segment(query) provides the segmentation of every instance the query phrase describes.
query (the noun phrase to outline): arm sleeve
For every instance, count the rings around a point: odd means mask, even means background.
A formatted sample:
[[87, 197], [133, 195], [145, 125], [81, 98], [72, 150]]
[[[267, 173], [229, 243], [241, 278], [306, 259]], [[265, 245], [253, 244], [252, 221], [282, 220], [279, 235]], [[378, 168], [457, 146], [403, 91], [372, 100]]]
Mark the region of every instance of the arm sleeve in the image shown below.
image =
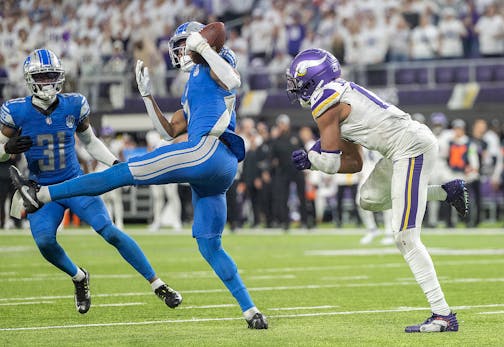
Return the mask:
[[0, 111], [0, 124], [16, 129], [18, 129], [18, 126], [17, 126], [13, 116], [12, 117], [11, 111], [6, 103], [4, 103], [1, 108]]
[[[4, 125], [11, 128], [18, 129], [18, 127], [15, 123], [14, 119], [8, 106], [5, 102], [0, 109], [0, 130]], [[5, 152], [5, 144], [8, 142], [9, 138], [0, 132], [0, 162], [6, 161], [10, 158], [10, 154]]]
[[[169, 141], [173, 139], [168, 133], [161, 123], [159, 119], [153, 103], [151, 99], [148, 97], [142, 97], [143, 100], [145, 104], [148, 115], [157, 131], [161, 136], [163, 139]], [[170, 121], [169, 118], [168, 121]]]
[[82, 143], [89, 154], [95, 159], [104, 164], [108, 166], [112, 166], [117, 159], [110, 151], [101, 140], [96, 137], [90, 125], [87, 129], [82, 132], [77, 132], [77, 136]]
[[222, 83], [226, 86], [228, 90], [232, 90], [240, 87], [241, 83], [240, 75], [236, 72], [230, 63], [221, 56], [207, 44], [206, 44], [204, 49], [200, 53], [208, 64], [212, 70]]
[[341, 151], [330, 152], [326, 152], [322, 151], [321, 153], [311, 150], [308, 153], [308, 158], [312, 165], [312, 170], [316, 170], [321, 171], [328, 174], [333, 174], [337, 173], [341, 166]]
[[89, 116], [90, 112], [90, 108], [87, 100], [85, 96], [81, 95], [80, 94], [81, 98], [80, 111], [78, 123], [82, 122], [83, 120]]

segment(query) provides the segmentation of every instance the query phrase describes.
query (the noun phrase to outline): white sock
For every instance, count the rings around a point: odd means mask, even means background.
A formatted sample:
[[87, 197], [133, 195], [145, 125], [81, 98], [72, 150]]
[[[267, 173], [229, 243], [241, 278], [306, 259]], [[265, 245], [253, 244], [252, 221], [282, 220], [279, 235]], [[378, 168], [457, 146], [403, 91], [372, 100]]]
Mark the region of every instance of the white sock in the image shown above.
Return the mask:
[[155, 291], [159, 286], [160, 288], [160, 286], [165, 284], [164, 281], [163, 281], [159, 278], [154, 281], [155, 282], [150, 283], [152, 290]]
[[81, 281], [85, 278], [85, 274], [78, 266], [77, 269], [77, 273], [72, 278], [72, 280], [77, 282]]
[[431, 201], [435, 200], [440, 201], [445, 201], [447, 197], [447, 192], [440, 186], [442, 185], [429, 185], [428, 188], [427, 201]]
[[261, 311], [259, 311], [255, 306], [243, 312], [243, 315], [246, 320], [248, 320], [252, 319], [254, 315]]
[[432, 259], [426, 248], [420, 239], [420, 228], [414, 228], [394, 233], [396, 244], [410, 268], [417, 282], [425, 294], [433, 313], [444, 315], [450, 314], [450, 309], [445, 299], [439, 283]]
[[411, 269], [417, 282], [420, 286], [425, 294], [428, 301], [431, 307], [431, 311], [436, 314], [447, 315], [450, 313], [450, 309], [445, 299], [439, 283], [435, 269], [430, 256], [423, 244], [407, 253], [404, 257]]
[[446, 301], [443, 293], [440, 287], [437, 288], [426, 293], [427, 300], [428, 300], [431, 306], [431, 310], [433, 313], [445, 316], [449, 315], [451, 311]]
[[38, 191], [36, 195], [39, 201], [46, 203], [51, 201], [51, 199], [48, 187], [46, 186], [41, 186], [39, 191]]

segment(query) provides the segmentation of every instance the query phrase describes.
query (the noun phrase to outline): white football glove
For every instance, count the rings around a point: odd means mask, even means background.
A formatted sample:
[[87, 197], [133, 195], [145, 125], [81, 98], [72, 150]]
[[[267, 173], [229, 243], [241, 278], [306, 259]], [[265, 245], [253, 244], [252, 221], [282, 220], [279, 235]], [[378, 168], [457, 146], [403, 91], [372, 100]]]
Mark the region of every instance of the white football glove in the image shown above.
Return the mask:
[[188, 55], [189, 51], [194, 51], [201, 54], [206, 47], [209, 47], [208, 44], [207, 40], [198, 32], [193, 32], [187, 37], [186, 42], [186, 55], [187, 53]]
[[136, 79], [138, 87], [138, 89], [142, 97], [145, 97], [151, 95], [151, 83], [149, 74], [148, 69], [147, 67], [144, 67], [144, 62], [141, 60], [137, 60], [136, 67], [135, 66]]

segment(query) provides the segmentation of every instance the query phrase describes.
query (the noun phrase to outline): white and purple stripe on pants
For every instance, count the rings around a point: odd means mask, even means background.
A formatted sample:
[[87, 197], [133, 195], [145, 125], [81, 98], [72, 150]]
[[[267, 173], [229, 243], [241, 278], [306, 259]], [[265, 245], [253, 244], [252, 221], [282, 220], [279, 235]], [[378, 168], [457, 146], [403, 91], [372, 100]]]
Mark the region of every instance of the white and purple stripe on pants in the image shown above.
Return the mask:
[[413, 158], [409, 158], [409, 162], [408, 166], [406, 186], [404, 192], [404, 208], [403, 215], [401, 219], [401, 231], [409, 228], [414, 228], [416, 225], [416, 218], [418, 206], [418, 195], [420, 176], [422, 170], [423, 162], [423, 155]]
[[426, 210], [428, 182], [434, 166], [436, 152], [432, 148], [425, 153], [415, 157], [398, 160], [393, 163], [393, 170], [391, 186], [392, 206], [392, 227], [395, 232], [420, 227]]

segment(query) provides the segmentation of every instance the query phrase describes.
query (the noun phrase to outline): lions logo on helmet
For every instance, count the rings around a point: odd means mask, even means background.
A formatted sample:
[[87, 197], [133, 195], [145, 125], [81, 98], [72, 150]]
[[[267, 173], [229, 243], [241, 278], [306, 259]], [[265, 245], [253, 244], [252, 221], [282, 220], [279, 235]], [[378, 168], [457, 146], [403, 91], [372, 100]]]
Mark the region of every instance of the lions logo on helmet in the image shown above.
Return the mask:
[[42, 100], [49, 100], [62, 91], [64, 80], [65, 82], [65, 73], [60, 61], [56, 54], [50, 50], [46, 49], [37, 49], [31, 53], [25, 60], [23, 67], [24, 77], [28, 87], [31, 92]]
[[172, 65], [176, 68], [181, 70], [185, 72], [189, 72], [194, 65], [194, 63], [189, 55], [185, 54], [185, 41], [191, 32], [199, 32], [204, 26], [203, 24], [195, 21], [190, 21], [192, 22], [187, 22], [179, 26], [172, 37], [169, 41], [169, 52], [171, 60]]

